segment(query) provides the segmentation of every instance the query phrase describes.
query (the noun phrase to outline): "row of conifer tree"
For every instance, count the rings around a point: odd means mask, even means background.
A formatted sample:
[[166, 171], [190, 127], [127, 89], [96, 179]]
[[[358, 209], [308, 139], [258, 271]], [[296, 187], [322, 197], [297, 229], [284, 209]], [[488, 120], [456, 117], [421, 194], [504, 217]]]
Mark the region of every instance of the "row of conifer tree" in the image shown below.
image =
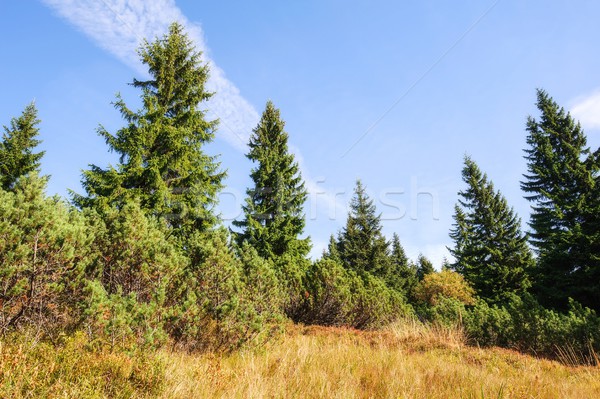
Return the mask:
[[97, 345], [125, 346], [158, 345], [168, 342], [190, 349], [226, 349], [265, 341], [289, 321], [376, 329], [400, 318], [415, 317], [432, 323], [459, 324], [476, 343], [502, 345], [551, 354], [558, 344], [569, 344], [583, 353], [599, 348], [600, 323], [595, 313], [600, 307], [600, 150], [590, 151], [582, 128], [541, 89], [536, 102], [542, 117], [527, 119], [527, 171], [521, 185], [532, 205], [530, 235], [525, 234], [514, 210], [472, 159], [466, 156], [462, 173], [465, 185], [455, 209], [451, 252], [454, 258], [438, 271], [422, 254], [414, 263], [408, 259], [396, 234], [389, 240], [383, 235], [380, 217], [363, 184], [358, 180], [345, 227], [334, 237], [320, 259], [309, 260], [310, 240], [304, 236], [306, 191], [298, 165], [288, 148], [288, 138], [279, 110], [269, 101], [250, 139], [248, 157], [253, 163], [242, 217], [227, 230], [214, 210], [227, 173], [216, 156], [205, 153], [204, 146], [213, 139], [219, 121], [207, 119], [203, 106], [212, 95], [204, 88], [210, 71], [180, 25], [173, 23], [167, 35], [142, 45], [139, 54], [151, 77], [148, 81], [133, 80], [132, 86], [140, 90], [142, 108], [132, 111], [119, 95], [114, 104], [125, 123], [115, 134], [98, 128], [110, 151], [119, 155], [117, 164], [106, 167], [91, 165], [82, 175], [84, 194], [72, 193], [70, 202], [44, 194], [48, 177], [39, 175], [43, 152], [36, 152], [39, 120], [33, 103], [6, 127], [0, 146], [0, 329], [3, 334], [31, 328], [47, 339], [56, 340], [61, 334], [83, 329]]

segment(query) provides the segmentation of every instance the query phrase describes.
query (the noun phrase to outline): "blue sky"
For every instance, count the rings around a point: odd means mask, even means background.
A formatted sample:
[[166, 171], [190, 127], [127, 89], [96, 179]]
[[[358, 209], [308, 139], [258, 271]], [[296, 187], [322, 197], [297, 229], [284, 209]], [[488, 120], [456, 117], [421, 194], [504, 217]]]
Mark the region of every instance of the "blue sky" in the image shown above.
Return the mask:
[[309, 0], [293, 2], [257, 1], [28, 0], [0, 2], [0, 46], [3, 56], [1, 64], [0, 124], [5, 125], [35, 99], [42, 121], [43, 172], [52, 175], [48, 192], [67, 196], [67, 187], [80, 192], [80, 171], [92, 163], [103, 167], [116, 160], [95, 132], [99, 123], [113, 132], [124, 124], [110, 103], [118, 91], [134, 106], [139, 95], [126, 84], [145, 75], [134, 51], [141, 38], [161, 35], [173, 19], [184, 23], [211, 66], [210, 88], [218, 93], [206, 108], [222, 121], [216, 140], [205, 150], [218, 155], [229, 174], [220, 209], [225, 220], [237, 217], [252, 165], [244, 158], [246, 140], [269, 98], [279, 107], [310, 193], [307, 205], [307, 233], [313, 238], [314, 254], [319, 254], [331, 233], [335, 233], [345, 224], [346, 210], [356, 179], [361, 178], [381, 212], [386, 235], [397, 232], [410, 257], [415, 258], [420, 251], [439, 264], [450, 242], [448, 235], [458, 191], [463, 187], [460, 177], [463, 156], [468, 153], [490, 177], [526, 223], [530, 210], [518, 186], [524, 172], [525, 118], [535, 114], [535, 88], [543, 88], [581, 120], [593, 148], [600, 146], [600, 55], [598, 51], [600, 3], [593, 1], [368, 1]]

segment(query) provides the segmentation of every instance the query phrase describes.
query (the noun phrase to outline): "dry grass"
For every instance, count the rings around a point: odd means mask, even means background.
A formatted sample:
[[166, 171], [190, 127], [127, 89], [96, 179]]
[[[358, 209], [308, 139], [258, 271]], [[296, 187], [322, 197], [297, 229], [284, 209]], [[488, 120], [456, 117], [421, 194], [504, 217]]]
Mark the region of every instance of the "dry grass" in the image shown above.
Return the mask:
[[482, 349], [465, 346], [460, 330], [426, 326], [412, 320], [391, 326], [384, 331], [368, 332], [338, 328], [291, 326], [285, 336], [259, 351], [246, 351], [228, 355], [194, 355], [164, 350], [155, 353], [127, 355], [88, 351], [83, 337], [77, 337], [58, 349], [38, 344], [27, 347], [25, 342], [0, 342], [0, 397], [38, 397], [57, 398], [86, 397], [235, 398], [277, 398], [286, 397], [319, 398], [600, 398], [600, 367], [573, 367], [547, 360], [541, 360], [504, 349]]
[[133, 397], [144, 398], [157, 397], [164, 389], [164, 363], [154, 354], [137, 353], [133, 354], [115, 353], [104, 350], [91, 350], [87, 339], [82, 333], [66, 339], [63, 345], [56, 347], [50, 344], [37, 342], [35, 338], [27, 335], [13, 334], [0, 340], [0, 398], [128, 398]]
[[364, 332], [346, 329], [311, 327], [294, 327], [282, 341], [259, 353], [245, 352], [226, 357], [210, 356], [199, 357], [180, 354], [163, 353], [167, 365], [167, 388], [163, 394], [164, 398], [212, 397], [257, 398], [299, 397], [306, 398], [588, 398], [600, 397], [600, 369], [588, 367], [568, 367], [552, 361], [542, 360], [501, 349], [481, 349], [464, 346], [461, 331], [425, 326], [413, 321], [397, 324], [382, 332]]

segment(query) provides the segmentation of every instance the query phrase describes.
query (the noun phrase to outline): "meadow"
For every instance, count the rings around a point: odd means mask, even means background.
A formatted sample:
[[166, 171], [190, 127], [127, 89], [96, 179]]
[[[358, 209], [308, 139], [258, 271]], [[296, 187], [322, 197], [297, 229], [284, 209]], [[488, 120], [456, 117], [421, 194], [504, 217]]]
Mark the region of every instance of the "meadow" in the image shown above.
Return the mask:
[[304, 398], [589, 398], [600, 397], [600, 367], [573, 365], [577, 360], [567, 354], [559, 360], [542, 359], [501, 348], [480, 348], [467, 345], [461, 329], [436, 327], [409, 320], [396, 323], [379, 331], [362, 331], [344, 328], [290, 325], [282, 335], [262, 347], [222, 354], [213, 353], [193, 354], [167, 348], [156, 350], [126, 352], [94, 349], [83, 333], [76, 335], [57, 345], [37, 342], [30, 336], [5, 337], [0, 344], [0, 397], [7, 398], [265, 398], [293, 397]]

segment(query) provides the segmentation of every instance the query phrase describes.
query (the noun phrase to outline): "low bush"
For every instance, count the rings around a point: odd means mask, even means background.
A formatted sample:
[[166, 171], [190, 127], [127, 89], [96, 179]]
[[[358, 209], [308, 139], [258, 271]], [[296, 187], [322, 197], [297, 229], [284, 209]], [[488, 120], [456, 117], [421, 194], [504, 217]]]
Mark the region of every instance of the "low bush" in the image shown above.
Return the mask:
[[519, 351], [552, 358], [557, 358], [572, 364], [598, 364], [597, 354], [600, 350], [600, 319], [593, 310], [583, 307], [574, 301], [570, 301], [570, 310], [564, 314], [543, 307], [530, 295], [519, 296], [512, 294], [504, 306], [491, 305], [480, 299], [472, 306], [467, 306], [454, 298], [440, 297], [435, 305], [418, 308], [419, 316], [431, 323], [446, 326], [458, 326], [464, 329], [469, 341], [473, 344], [481, 346], [497, 346], [515, 349]]
[[495, 345], [514, 348], [521, 351], [552, 357], [563, 357], [568, 354], [573, 362], [593, 363], [597, 362], [596, 352], [600, 352], [600, 319], [592, 309], [585, 308], [571, 299], [569, 312], [561, 313], [544, 308], [530, 295], [519, 296], [513, 295], [505, 306], [490, 306], [481, 300], [464, 316], [464, 324], [467, 332], [472, 340], [481, 345]]
[[366, 272], [360, 274], [346, 269], [333, 259], [323, 259], [314, 263], [309, 269], [305, 277], [305, 301], [298, 321], [308, 324], [314, 324], [340, 326], [347, 326], [364, 329], [378, 328], [410, 313], [412, 309], [406, 304], [403, 294], [387, 286], [383, 280]]
[[32, 326], [42, 335], [54, 337], [65, 328], [71, 328], [78, 322], [79, 316], [78, 308], [85, 283], [84, 274], [88, 261], [89, 245], [91, 234], [86, 228], [82, 215], [58, 198], [47, 198], [44, 193], [47, 179], [34, 174], [19, 180], [12, 191], [0, 190], [0, 334], [24, 327]]

